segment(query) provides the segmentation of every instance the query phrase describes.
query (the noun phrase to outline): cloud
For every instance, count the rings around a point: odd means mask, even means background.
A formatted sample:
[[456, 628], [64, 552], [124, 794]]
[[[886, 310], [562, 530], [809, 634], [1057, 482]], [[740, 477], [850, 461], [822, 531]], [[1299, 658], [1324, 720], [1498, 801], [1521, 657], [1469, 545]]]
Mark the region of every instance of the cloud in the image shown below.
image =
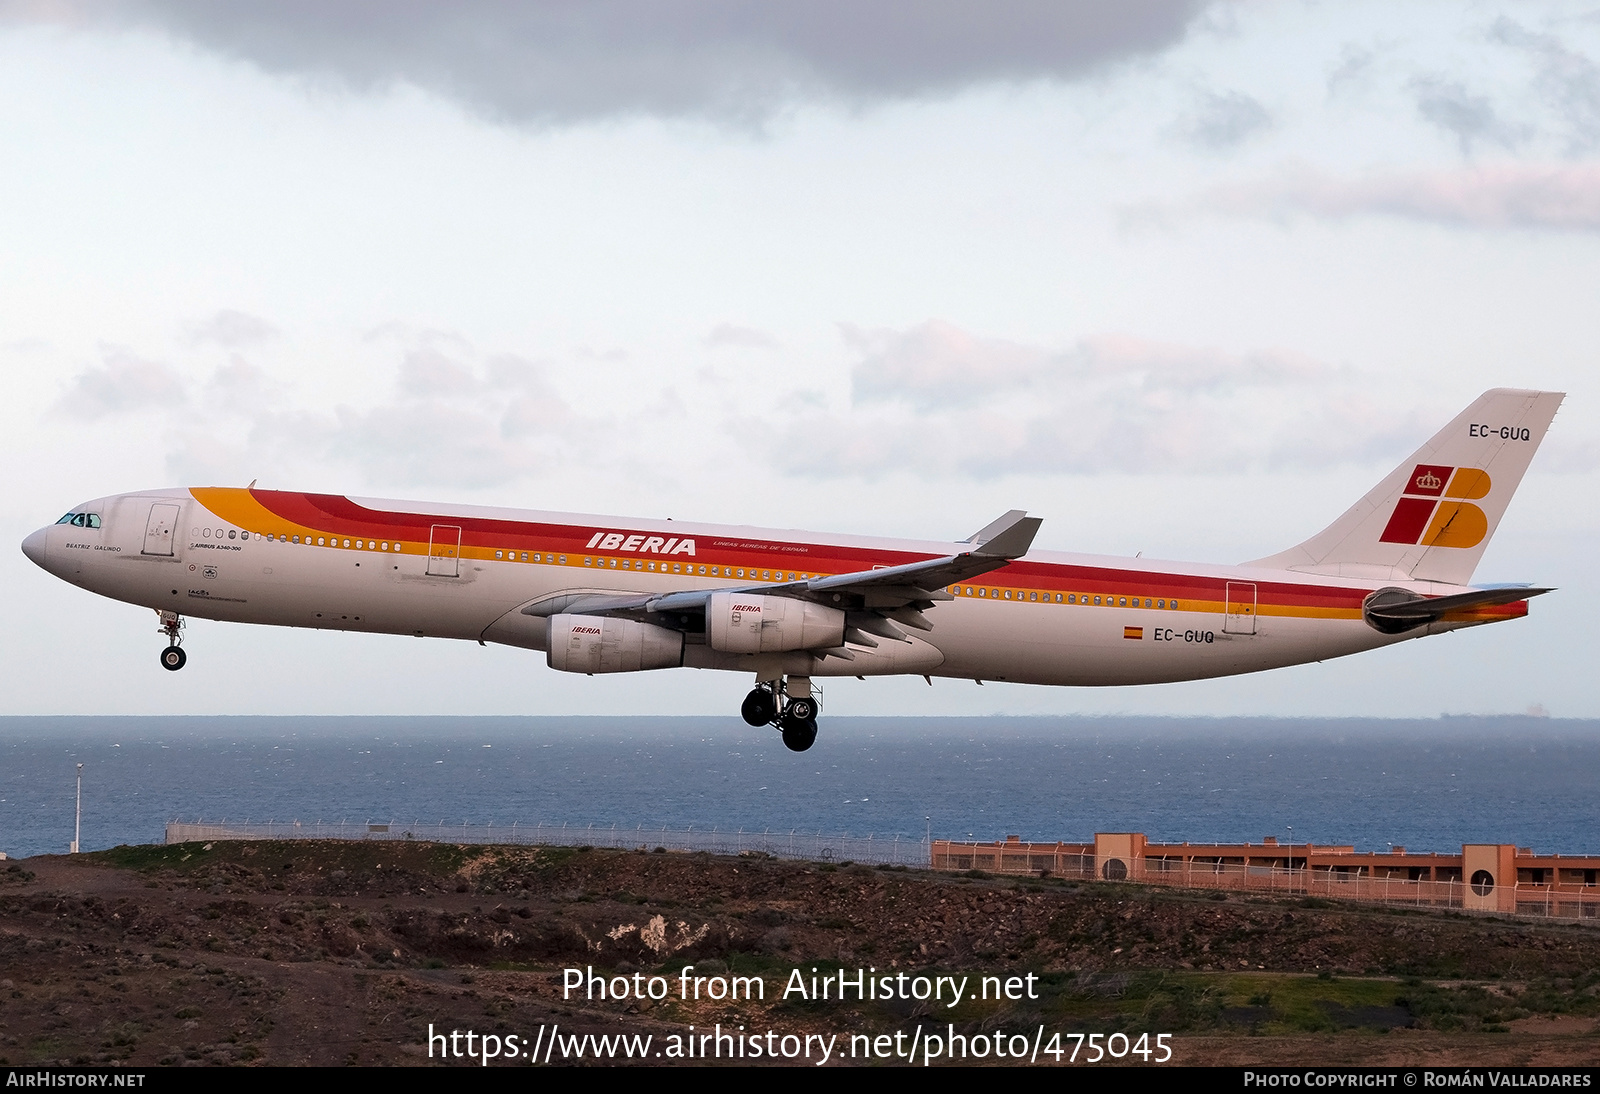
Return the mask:
[[56, 413], [75, 418], [96, 419], [148, 409], [176, 409], [186, 402], [185, 384], [182, 377], [167, 365], [137, 357], [121, 349], [109, 349], [103, 354], [103, 364], [89, 368], [78, 374], [55, 405]]
[[778, 344], [777, 340], [767, 333], [757, 329], [726, 323], [722, 323], [715, 327], [704, 339], [704, 345], [708, 348], [748, 348], [771, 349], [777, 348]]
[[847, 342], [863, 353], [852, 374], [854, 396], [858, 403], [899, 402], [921, 409], [957, 407], [1004, 395], [1029, 395], [1066, 385], [1098, 383], [1111, 379], [1184, 394], [1305, 381], [1324, 370], [1315, 363], [1283, 354], [1225, 355], [1216, 351], [1169, 345], [1118, 335], [1090, 337], [1068, 350], [1058, 351], [976, 336], [943, 321], [930, 321], [907, 331], [864, 331], [848, 326], [842, 329]]
[[471, 370], [432, 345], [425, 345], [406, 353], [400, 366], [397, 387], [404, 396], [419, 398], [462, 396], [473, 394], [480, 383]]
[[1529, 127], [1512, 125], [1499, 118], [1487, 97], [1471, 94], [1462, 84], [1433, 77], [1418, 77], [1411, 82], [1411, 89], [1416, 98], [1418, 111], [1424, 119], [1456, 137], [1463, 155], [1471, 155], [1474, 142], [1492, 143], [1510, 149], [1526, 141], [1531, 134]]
[[409, 0], [286, 0], [268, 5], [237, 0], [63, 0], [24, 9], [31, 18], [51, 18], [75, 26], [98, 24], [153, 28], [272, 73], [322, 80], [363, 92], [410, 84], [461, 103], [480, 115], [519, 124], [562, 124], [616, 116], [704, 117], [741, 124], [758, 122], [801, 97], [822, 97], [859, 104], [953, 93], [973, 84], [1075, 78], [1122, 60], [1160, 51], [1178, 42], [1203, 4], [1198, 0], [1151, 0], [1133, 5], [1065, 4], [1040, 0], [986, 6], [965, 0], [561, 0], [459, 0], [446, 4]]
[[844, 338], [863, 356], [852, 372], [853, 395], [861, 403], [901, 401], [922, 409], [962, 405], [978, 393], [989, 393], [1025, 385], [1050, 368], [1054, 359], [1045, 351], [1000, 340], [979, 338], [942, 321], [930, 321], [908, 331], [866, 331], [847, 325], [840, 327]]
[[235, 354], [226, 365], [219, 366], [205, 386], [204, 393], [207, 406], [224, 413], [251, 415], [267, 407], [279, 398], [280, 390], [264, 371]]
[[1515, 229], [1589, 232], [1600, 230], [1600, 166], [1505, 163], [1449, 170], [1384, 173], [1345, 179], [1306, 169], [1291, 170], [1274, 179], [1215, 188], [1203, 194], [1185, 210], [1150, 208], [1126, 210], [1124, 219], [1170, 218], [1174, 213], [1197, 212], [1280, 220], [1302, 215], [1335, 221], [1360, 216], [1389, 216], [1456, 227], [1479, 229]]
[[1370, 400], [1355, 374], [1281, 350], [1234, 354], [1214, 349], [1154, 342], [1122, 335], [1096, 336], [1059, 350], [982, 337], [937, 320], [904, 331], [844, 329], [845, 340], [859, 355], [852, 374], [853, 400], [845, 412], [799, 411], [775, 438], [767, 457], [781, 470], [802, 476], [868, 476], [893, 471], [986, 478], [1015, 473], [1208, 473], [1360, 461], [1389, 454], [1418, 435], [1414, 421]]
[[1348, 42], [1341, 50], [1340, 63], [1327, 77], [1327, 89], [1330, 96], [1337, 94], [1350, 86], [1360, 86], [1366, 82], [1372, 70], [1376, 56], [1372, 50]]
[[187, 340], [190, 344], [197, 345], [209, 342], [232, 348], [263, 342], [276, 336], [278, 332], [274, 326], [261, 318], [236, 310], [224, 309], [216, 312], [204, 320], [191, 324], [187, 331]]
[[237, 358], [217, 370], [204, 386], [209, 415], [167, 419], [174, 445], [168, 469], [182, 481], [230, 481], [255, 475], [262, 469], [311, 468], [319, 477], [332, 468], [355, 467], [369, 483], [471, 488], [503, 484], [540, 475], [562, 465], [575, 437], [597, 425], [580, 419], [550, 384], [543, 364], [505, 353], [480, 361], [464, 340], [439, 332], [421, 332], [403, 341], [392, 388], [368, 404], [315, 408], [297, 402], [295, 390], [275, 385], [267, 374]]
[[1271, 129], [1274, 123], [1271, 114], [1259, 101], [1241, 92], [1204, 92], [1194, 110], [1173, 127], [1174, 134], [1201, 150], [1220, 152], [1235, 148], [1257, 134]]
[[1568, 132], [1570, 145], [1574, 152], [1590, 151], [1600, 146], [1600, 66], [1586, 56], [1569, 49], [1556, 36], [1529, 31], [1508, 17], [1502, 15], [1490, 30], [1490, 39], [1525, 52], [1535, 64], [1535, 87], [1555, 108]]

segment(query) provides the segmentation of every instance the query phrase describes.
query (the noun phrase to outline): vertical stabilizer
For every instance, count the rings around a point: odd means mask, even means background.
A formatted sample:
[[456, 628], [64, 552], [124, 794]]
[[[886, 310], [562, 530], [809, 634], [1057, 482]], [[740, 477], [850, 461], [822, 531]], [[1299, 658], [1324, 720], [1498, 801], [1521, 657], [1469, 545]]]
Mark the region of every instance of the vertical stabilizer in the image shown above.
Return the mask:
[[1247, 565], [1339, 576], [1368, 577], [1380, 580], [1424, 580], [1466, 585], [1563, 399], [1565, 393], [1496, 389], [1486, 392], [1330, 526], [1298, 546]]

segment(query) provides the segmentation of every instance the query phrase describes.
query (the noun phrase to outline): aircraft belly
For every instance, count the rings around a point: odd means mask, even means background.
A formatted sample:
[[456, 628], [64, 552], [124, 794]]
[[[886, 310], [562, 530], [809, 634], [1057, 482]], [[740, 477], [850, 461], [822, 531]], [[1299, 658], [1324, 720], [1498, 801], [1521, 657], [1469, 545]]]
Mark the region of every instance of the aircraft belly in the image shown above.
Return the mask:
[[957, 602], [940, 606], [931, 616], [936, 626], [928, 637], [944, 651], [946, 660], [935, 674], [952, 677], [1066, 686], [1109, 686], [1169, 682], [1240, 674], [1347, 655], [1403, 640], [1403, 636], [1383, 636], [1359, 620], [1262, 616], [1253, 635], [1224, 632], [1221, 613], [1126, 610], [1081, 606]]

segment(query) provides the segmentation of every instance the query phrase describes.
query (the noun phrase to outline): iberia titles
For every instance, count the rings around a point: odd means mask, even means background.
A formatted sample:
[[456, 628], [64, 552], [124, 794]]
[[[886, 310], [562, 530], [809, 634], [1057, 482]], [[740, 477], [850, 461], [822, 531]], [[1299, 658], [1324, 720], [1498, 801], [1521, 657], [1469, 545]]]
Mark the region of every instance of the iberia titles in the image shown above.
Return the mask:
[[611, 552], [615, 551], [644, 554], [696, 556], [694, 538], [665, 538], [659, 536], [602, 531], [597, 533], [585, 544], [585, 549]]

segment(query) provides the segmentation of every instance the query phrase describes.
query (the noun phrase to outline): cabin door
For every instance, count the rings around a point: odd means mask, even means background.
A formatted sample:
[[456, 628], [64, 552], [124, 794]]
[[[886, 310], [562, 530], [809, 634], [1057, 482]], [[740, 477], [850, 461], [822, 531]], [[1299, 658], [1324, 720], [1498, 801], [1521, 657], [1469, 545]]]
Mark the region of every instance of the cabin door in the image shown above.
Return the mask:
[[429, 557], [426, 572], [428, 575], [455, 577], [459, 575], [459, 559], [462, 530], [459, 526], [443, 525], [432, 525], [430, 535]]
[[147, 521], [142, 550], [143, 555], [174, 557], [174, 540], [180, 508], [178, 504], [156, 503], [151, 506]]
[[1226, 603], [1223, 629], [1225, 633], [1252, 635], [1256, 633], [1257, 595], [1257, 586], [1253, 583], [1229, 582], [1226, 586]]

